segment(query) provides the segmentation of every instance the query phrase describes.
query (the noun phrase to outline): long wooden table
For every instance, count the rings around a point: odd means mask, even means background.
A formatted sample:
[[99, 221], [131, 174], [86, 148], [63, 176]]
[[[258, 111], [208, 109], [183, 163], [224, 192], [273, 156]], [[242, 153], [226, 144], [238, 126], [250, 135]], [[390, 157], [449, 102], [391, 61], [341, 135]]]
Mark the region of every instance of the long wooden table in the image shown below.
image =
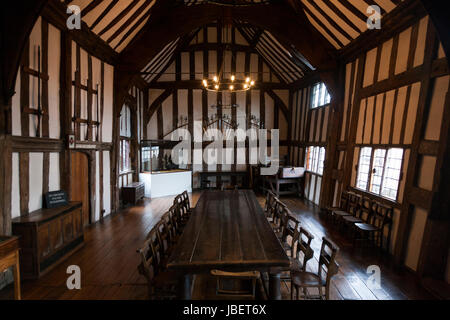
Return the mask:
[[173, 252], [168, 261], [168, 268], [179, 271], [184, 276], [180, 279], [181, 299], [191, 299], [191, 279], [193, 274], [208, 273], [213, 269], [236, 272], [257, 270], [263, 272], [270, 272], [269, 290], [271, 299], [281, 299], [280, 286], [280, 274], [278, 270], [289, 267], [290, 262], [280, 243], [264, 215], [253, 191], [249, 190], [241, 190], [237, 191], [205, 191], [199, 200], [190, 219]]

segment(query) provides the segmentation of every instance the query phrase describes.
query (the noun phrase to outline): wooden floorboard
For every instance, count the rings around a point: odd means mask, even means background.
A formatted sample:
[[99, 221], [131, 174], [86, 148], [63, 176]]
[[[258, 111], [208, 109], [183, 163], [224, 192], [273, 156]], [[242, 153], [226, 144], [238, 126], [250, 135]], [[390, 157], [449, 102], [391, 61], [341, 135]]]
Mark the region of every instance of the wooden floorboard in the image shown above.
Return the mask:
[[[172, 204], [173, 196], [143, 201], [137, 206], [125, 209], [87, 228], [85, 234], [85, 246], [37, 281], [25, 281], [22, 285], [22, 299], [33, 300], [67, 300], [78, 299], [83, 300], [122, 299], [147, 299], [146, 281], [138, 272], [139, 257], [136, 251], [142, 244], [147, 234]], [[391, 258], [374, 253], [374, 250], [353, 248], [352, 243], [347, 237], [321, 215], [316, 207], [297, 198], [283, 197], [282, 199], [301, 222], [315, 237], [312, 243], [315, 255], [308, 265], [308, 270], [316, 272], [322, 236], [327, 236], [341, 248], [337, 260], [341, 268], [332, 282], [330, 297], [336, 300], [356, 300], [379, 299], [383, 300], [400, 299], [431, 299], [432, 297], [418, 284], [413, 275], [407, 272], [395, 273]], [[195, 281], [193, 299], [214, 299], [215, 280], [208, 276], [198, 276]], [[67, 275], [66, 270], [69, 265], [78, 265], [81, 269], [82, 290], [68, 290], [66, 286]], [[381, 270], [381, 289], [370, 289], [366, 282], [368, 277], [366, 270], [369, 265], [378, 265]], [[12, 298], [12, 289], [11, 285], [0, 292], [0, 299]], [[290, 299], [289, 285], [282, 283], [282, 299]], [[190, 196], [194, 207], [201, 193], [197, 192]], [[257, 197], [261, 205], [264, 201], [263, 197]]]

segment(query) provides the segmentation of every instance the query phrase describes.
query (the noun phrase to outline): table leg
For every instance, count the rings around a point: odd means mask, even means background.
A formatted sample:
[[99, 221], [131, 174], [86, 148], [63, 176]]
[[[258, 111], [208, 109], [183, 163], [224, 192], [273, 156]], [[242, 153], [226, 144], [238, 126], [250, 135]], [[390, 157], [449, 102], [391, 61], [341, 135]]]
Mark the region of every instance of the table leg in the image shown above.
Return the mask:
[[15, 287], [14, 291], [15, 299], [17, 300], [21, 300], [21, 294], [20, 275], [20, 274], [19, 255], [20, 254], [16, 254], [16, 263], [14, 267], [13, 266], [14, 283], [14, 287]]
[[183, 300], [191, 300], [192, 284], [192, 280], [191, 282], [192, 276], [189, 274], [184, 274], [180, 279], [180, 286], [179, 284], [180, 292], [180, 299]]
[[281, 286], [280, 275], [282, 275], [278, 272], [271, 272], [269, 275], [269, 289], [270, 299], [273, 300], [281, 300]]

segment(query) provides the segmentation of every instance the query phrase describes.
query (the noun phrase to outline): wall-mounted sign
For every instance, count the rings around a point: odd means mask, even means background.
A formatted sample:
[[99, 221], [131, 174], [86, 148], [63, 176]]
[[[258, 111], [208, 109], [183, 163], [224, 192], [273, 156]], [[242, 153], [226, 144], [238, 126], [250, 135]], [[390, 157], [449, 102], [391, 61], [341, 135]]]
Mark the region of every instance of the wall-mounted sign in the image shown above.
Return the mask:
[[46, 208], [54, 208], [66, 205], [68, 205], [68, 199], [67, 194], [65, 191], [61, 190], [59, 191], [49, 192], [44, 195], [44, 197]]

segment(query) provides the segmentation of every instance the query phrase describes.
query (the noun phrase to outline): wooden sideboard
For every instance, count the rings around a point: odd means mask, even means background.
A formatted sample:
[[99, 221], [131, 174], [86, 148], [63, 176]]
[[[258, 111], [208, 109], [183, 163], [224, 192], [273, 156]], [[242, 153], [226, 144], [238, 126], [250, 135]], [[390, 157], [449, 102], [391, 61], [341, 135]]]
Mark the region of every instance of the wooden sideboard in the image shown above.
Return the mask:
[[14, 295], [16, 300], [21, 300], [20, 274], [19, 251], [19, 241], [18, 237], [8, 237], [0, 236], [0, 273], [9, 268], [13, 266], [14, 282]]
[[14, 235], [20, 236], [20, 246], [21, 250], [20, 254], [21, 274], [23, 279], [36, 279], [43, 275], [83, 245], [84, 241], [84, 234], [82, 204], [81, 202], [70, 202], [68, 205], [50, 209], [41, 209], [24, 216], [18, 217], [12, 220], [12, 231]]
[[145, 195], [145, 184], [142, 182], [135, 182], [123, 187], [122, 188], [122, 199], [124, 203], [131, 203], [136, 204], [138, 200], [142, 199]]

